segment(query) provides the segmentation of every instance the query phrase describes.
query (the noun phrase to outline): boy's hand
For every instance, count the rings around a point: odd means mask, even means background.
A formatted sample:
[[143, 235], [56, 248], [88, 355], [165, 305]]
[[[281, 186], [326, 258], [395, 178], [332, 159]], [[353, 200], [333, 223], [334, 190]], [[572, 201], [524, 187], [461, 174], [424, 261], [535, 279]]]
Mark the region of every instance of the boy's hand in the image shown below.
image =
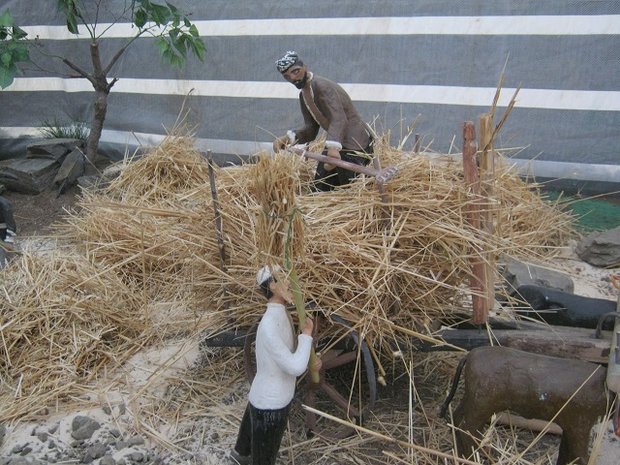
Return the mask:
[[311, 317], [306, 317], [301, 329], [301, 333], [310, 336], [312, 336], [314, 325], [313, 321]]

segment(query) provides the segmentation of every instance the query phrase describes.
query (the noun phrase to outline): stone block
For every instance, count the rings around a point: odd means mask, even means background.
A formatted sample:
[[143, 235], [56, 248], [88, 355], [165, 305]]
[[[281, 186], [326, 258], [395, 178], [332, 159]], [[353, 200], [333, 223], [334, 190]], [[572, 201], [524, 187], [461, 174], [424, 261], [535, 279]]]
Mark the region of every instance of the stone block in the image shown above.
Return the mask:
[[0, 168], [0, 183], [4, 184], [9, 190], [27, 194], [38, 194], [50, 188], [59, 168], [59, 164], [54, 159], [33, 159], [23, 158], [21, 159], [14, 159]]
[[571, 277], [563, 273], [547, 268], [529, 263], [522, 262], [510, 257], [505, 259], [505, 264], [502, 272], [508, 291], [512, 293], [521, 286], [528, 285], [534, 285], [546, 288], [553, 289], [569, 293], [574, 293], [574, 283]]

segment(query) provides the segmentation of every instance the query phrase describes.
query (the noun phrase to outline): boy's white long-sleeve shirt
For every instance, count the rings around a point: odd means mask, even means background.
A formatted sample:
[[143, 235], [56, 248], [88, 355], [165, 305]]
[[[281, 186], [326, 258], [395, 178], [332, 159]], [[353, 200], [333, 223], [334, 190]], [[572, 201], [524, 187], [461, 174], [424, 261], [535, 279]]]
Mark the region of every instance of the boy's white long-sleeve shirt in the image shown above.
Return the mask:
[[250, 389], [249, 398], [250, 403], [256, 408], [266, 410], [273, 410], [282, 408], [289, 404], [294, 397], [296, 378], [305, 372], [307, 367], [311, 351], [312, 337], [301, 333], [298, 337], [297, 349], [294, 351], [294, 333], [284, 305], [273, 303], [269, 303], [258, 327], [256, 337], [256, 356], [257, 372]]

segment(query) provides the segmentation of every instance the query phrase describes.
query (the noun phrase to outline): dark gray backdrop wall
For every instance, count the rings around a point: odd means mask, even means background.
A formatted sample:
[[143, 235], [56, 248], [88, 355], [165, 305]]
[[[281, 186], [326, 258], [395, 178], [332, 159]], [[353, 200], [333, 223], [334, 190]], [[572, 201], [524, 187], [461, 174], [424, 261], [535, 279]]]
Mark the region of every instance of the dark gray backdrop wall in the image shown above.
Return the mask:
[[[293, 1], [184, 0], [172, 2], [192, 15], [208, 48], [205, 63], [190, 59], [183, 71], [162, 65], [152, 39], [141, 39], [132, 46], [111, 74], [120, 79], [112, 90], [102, 143], [117, 156], [139, 144], [156, 144], [173, 125], [185, 99], [191, 111], [190, 122], [196, 125], [198, 148], [232, 156], [247, 155], [269, 147], [274, 137], [301, 123], [296, 89], [281, 79], [273, 62], [287, 50], [297, 50], [313, 71], [343, 84], [368, 122], [375, 121], [378, 131], [390, 130], [396, 144], [413, 122], [423, 144], [443, 153], [460, 151], [461, 125], [488, 110], [504, 65], [505, 77], [498, 113], [502, 114], [515, 88], [521, 86], [516, 106], [501, 133], [498, 146], [516, 149], [510, 152], [519, 170], [540, 176], [590, 180], [607, 183], [620, 181], [620, 1], [539, 1], [431, 0], [359, 2], [355, 0], [301, 2]], [[44, 120], [91, 121], [92, 91], [89, 83], [32, 69], [0, 93], [0, 153], [6, 157], [21, 152], [27, 138], [40, 137], [38, 130]], [[62, 16], [56, 12], [55, 0], [2, 0], [0, 11], [9, 8], [17, 23], [33, 36], [38, 35], [49, 53], [70, 55], [88, 67], [88, 39], [75, 39], [66, 30]], [[105, 53], [112, 54], [133, 33], [129, 24], [123, 24], [104, 43]], [[110, 0], [101, 22], [109, 22], [124, 0]], [[55, 64], [34, 51], [32, 56], [47, 69]]]

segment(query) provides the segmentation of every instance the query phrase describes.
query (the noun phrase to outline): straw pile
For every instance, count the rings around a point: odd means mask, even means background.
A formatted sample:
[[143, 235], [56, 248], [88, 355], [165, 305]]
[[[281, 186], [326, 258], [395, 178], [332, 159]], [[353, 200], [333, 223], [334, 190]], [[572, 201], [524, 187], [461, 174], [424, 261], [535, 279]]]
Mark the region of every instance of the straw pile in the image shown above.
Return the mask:
[[201, 189], [208, 189], [209, 177], [206, 163], [187, 138], [170, 138], [149, 155], [125, 166], [122, 176], [115, 179], [108, 187], [101, 191], [86, 192], [81, 201], [79, 214], [67, 216], [66, 224], [61, 226], [60, 232], [74, 242], [84, 254], [94, 261], [114, 270], [123, 277], [125, 282], [142, 286], [152, 299], [184, 298], [183, 294], [191, 288], [192, 258], [198, 256], [216, 264], [217, 250], [214, 234], [204, 235], [202, 220], [206, 217], [205, 210], [211, 206]]
[[[46, 402], [75, 394], [110, 362], [119, 362], [152, 339], [180, 331], [207, 330], [212, 334], [227, 328], [252, 326], [262, 312], [264, 300], [255, 293], [254, 277], [257, 268], [270, 259], [282, 263], [286, 235], [259, 234], [263, 214], [256, 190], [267, 177], [290, 176], [299, 213], [294, 218], [304, 235], [295, 235], [296, 266], [305, 299], [318, 305], [328, 318], [335, 313], [356, 326], [371, 347], [392, 352], [394, 339], [407, 342], [413, 329], [429, 334], [431, 321], [468, 311], [469, 258], [490, 250], [495, 254], [547, 256], [566, 240], [572, 218], [541, 199], [535, 187], [526, 184], [505, 168], [498, 169], [491, 207], [496, 215], [496, 235], [474, 232], [464, 220], [464, 209], [474, 198], [463, 185], [461, 164], [453, 161], [436, 162], [383, 146], [375, 148], [384, 166], [397, 165], [400, 173], [386, 185], [387, 203], [383, 203], [372, 178], [361, 177], [348, 187], [331, 193], [311, 194], [307, 183], [313, 173], [313, 164], [290, 154], [237, 167], [215, 170], [218, 205], [213, 204], [207, 161], [194, 149], [191, 137], [171, 136], [147, 155], [125, 166], [119, 177], [103, 190], [85, 191], [77, 210], [68, 215], [58, 234], [75, 245], [79, 256], [38, 259], [26, 255], [1, 274], [2, 291], [7, 297], [0, 304], [3, 361], [1, 366], [4, 390], [1, 395], [31, 397], [47, 392]], [[28, 405], [6, 401], [0, 415], [0, 421], [34, 411]], [[287, 193], [267, 213], [288, 229]], [[214, 206], [221, 216], [225, 261], [221, 264]], [[159, 307], [183, 309], [172, 317], [152, 312]], [[276, 251], [269, 259], [260, 250]]]
[[38, 409], [59, 398], [67, 400], [67, 393], [77, 394], [104, 368], [121, 362], [138, 349], [135, 341], [148, 342], [145, 332], [147, 325], [143, 313], [136, 313], [139, 308], [139, 293], [122, 282], [114, 272], [78, 256], [54, 256], [39, 257], [25, 253], [3, 271], [3, 293], [7, 297], [0, 300], [0, 312], [2, 316], [0, 370], [2, 385], [0, 392], [0, 419], [4, 421], [26, 414], [36, 414]]
[[[538, 192], [504, 167], [498, 167], [493, 196], [487, 205], [495, 215], [495, 235], [474, 230], [464, 221], [466, 205], [477, 200], [464, 185], [461, 162], [416, 156], [382, 145], [376, 148], [384, 166], [398, 166], [399, 174], [386, 185], [387, 203], [383, 203], [372, 177], [361, 177], [349, 187], [326, 194], [311, 194], [308, 186], [312, 165], [291, 154], [259, 158], [258, 163], [216, 170], [216, 187], [226, 263], [220, 263], [213, 201], [209, 184], [207, 162], [193, 149], [190, 138], [171, 137], [150, 154], [132, 163], [105, 191], [85, 197], [81, 213], [70, 217], [64, 233], [81, 246], [88, 256], [120, 273], [125, 282], [146, 288], [150, 298], [192, 298], [194, 308], [221, 316], [215, 329], [253, 325], [263, 305], [254, 292], [253, 280], [256, 268], [269, 261], [282, 262], [290, 218], [289, 200], [293, 195], [299, 212], [292, 217], [305, 236], [294, 234], [292, 246], [300, 252], [296, 266], [306, 300], [316, 303], [327, 317], [335, 313], [356, 326], [373, 346], [383, 347], [388, 341], [413, 329], [425, 332], [432, 321], [468, 311], [470, 258], [490, 253], [543, 258], [567, 240], [573, 218], [541, 200]], [[274, 201], [268, 212], [259, 199], [267, 185], [292, 185]], [[261, 251], [270, 251], [272, 257], [265, 257]]]

